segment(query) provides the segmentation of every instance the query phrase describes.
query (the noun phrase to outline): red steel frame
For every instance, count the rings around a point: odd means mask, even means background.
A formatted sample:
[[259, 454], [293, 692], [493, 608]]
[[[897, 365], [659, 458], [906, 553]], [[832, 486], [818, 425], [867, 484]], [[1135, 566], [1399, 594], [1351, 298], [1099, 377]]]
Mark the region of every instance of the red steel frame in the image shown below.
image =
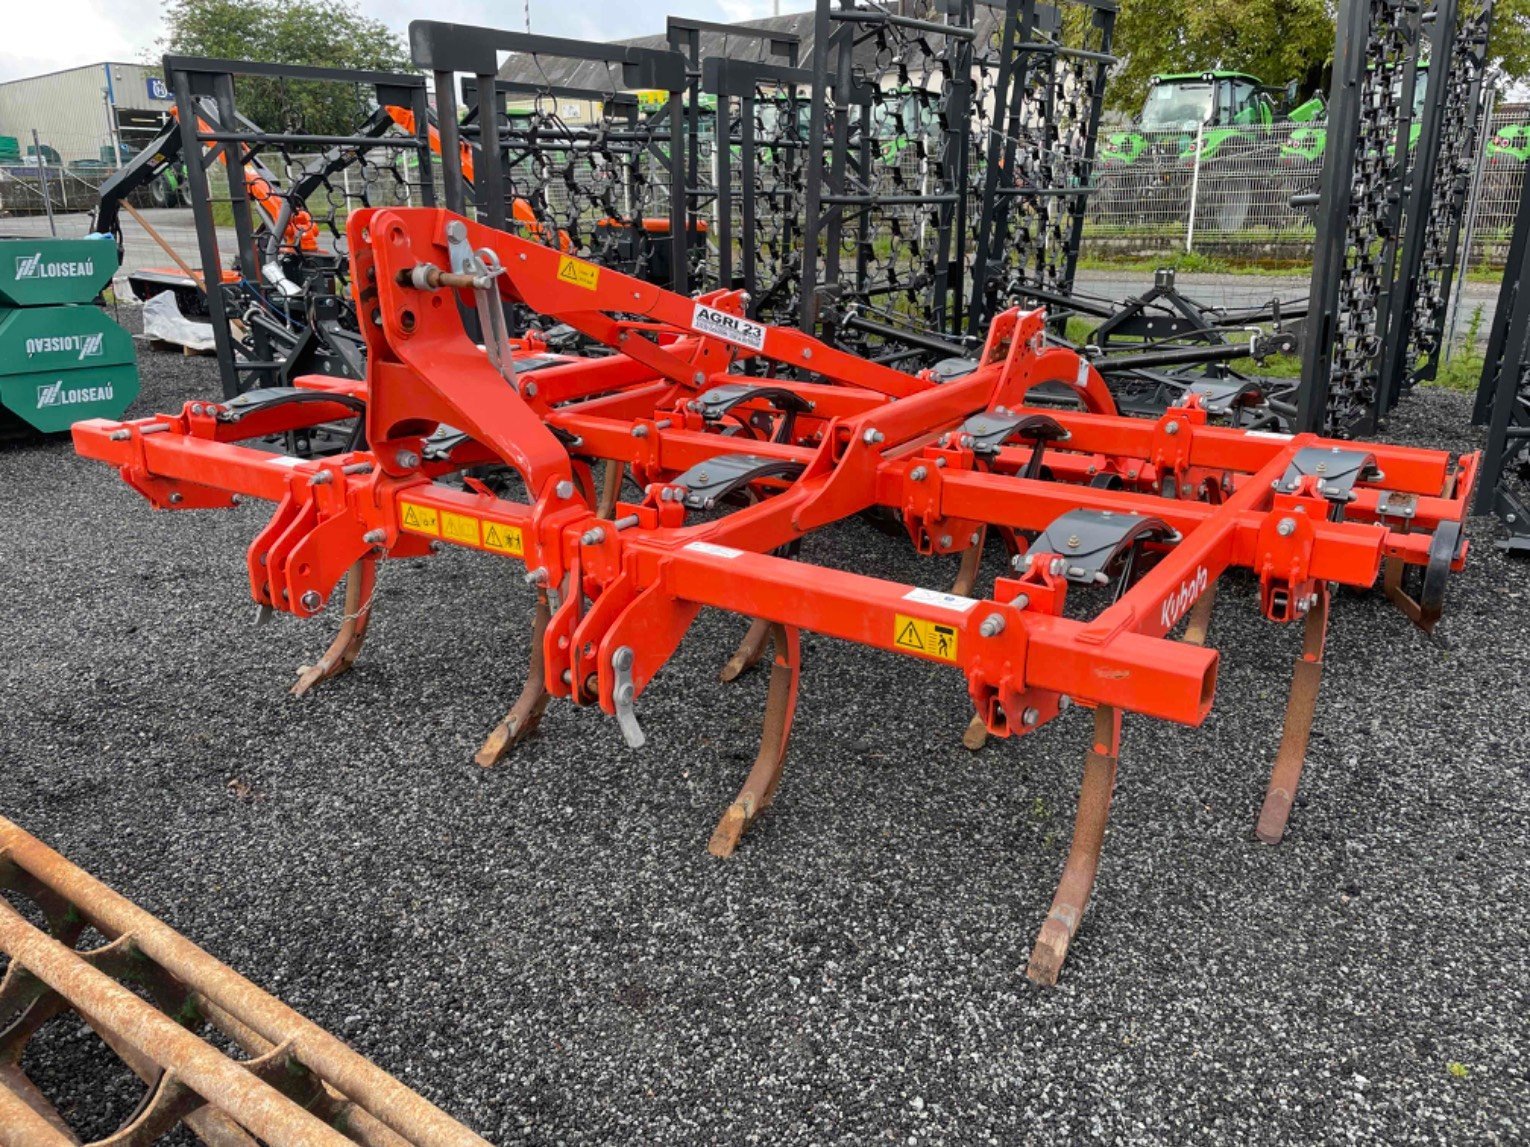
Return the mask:
[[[78, 453], [109, 462], [157, 508], [227, 507], [237, 495], [273, 501], [277, 512], [249, 549], [252, 594], [262, 606], [313, 616], [350, 572], [342, 634], [299, 683], [299, 692], [348, 666], [360, 649], [375, 562], [456, 544], [522, 560], [539, 591], [531, 680], [478, 759], [491, 764], [531, 730], [550, 696], [599, 705], [639, 739], [630, 705], [669, 658], [703, 605], [755, 619], [725, 678], [758, 660], [769, 637], [776, 650], [761, 757], [712, 838], [712, 851], [726, 856], [775, 791], [795, 703], [800, 629], [952, 665], [964, 674], [977, 715], [967, 743], [1032, 731], [1074, 702], [1096, 709], [1074, 840], [1055, 902], [1030, 957], [1031, 978], [1053, 983], [1090, 893], [1114, 781], [1123, 711], [1197, 725], [1211, 706], [1219, 654], [1203, 645], [1216, 579], [1233, 567], [1254, 573], [1268, 618], [1305, 621], [1307, 640], [1258, 835], [1279, 841], [1306, 750], [1332, 585], [1372, 587], [1380, 571], [1439, 563], [1435, 531], [1462, 522], [1479, 457], [1367, 444], [1375, 468], [1339, 509], [1306, 477], [1293, 489], [1274, 488], [1301, 449], [1354, 445], [1220, 428], [1193, 401], [1152, 421], [1119, 417], [1098, 373], [1071, 351], [1045, 345], [1043, 312], [1008, 311], [994, 320], [977, 370], [944, 384], [862, 360], [795, 330], [746, 323], [741, 293], [720, 291], [693, 300], [433, 208], [360, 210], [349, 218], [354, 291], [369, 354], [365, 383], [305, 378], [312, 402], [273, 405], [230, 424], [224, 406], [191, 402], [177, 415], [75, 426]], [[969, 596], [983, 539], [996, 532], [1016, 554], [1060, 515], [1080, 508], [1158, 518], [1179, 536], [1152, 549], [1150, 568], [1094, 617], [1069, 618], [1059, 556], [1032, 553], [983, 600]], [[783, 547], [823, 526], [876, 507], [898, 513], [920, 553], [965, 553], [959, 594], [949, 595], [779, 556]], [[460, 314], [476, 302], [470, 274], [449, 272], [453, 235], [494, 269], [496, 295], [572, 326], [616, 354], [567, 360], [507, 379], [468, 335]], [[960, 433], [969, 415], [1017, 408], [1044, 382], [1071, 387], [1084, 410], [1051, 412], [1067, 438], [976, 455]], [[801, 464], [800, 475], [754, 481], [744, 508], [689, 524], [676, 477], [729, 453]], [[320, 459], [291, 459], [241, 442], [354, 415], [323, 392], [365, 399], [366, 449]], [[778, 442], [781, 412], [762, 399], [746, 402], [725, 434], [702, 418], [695, 398], [717, 384], [742, 382], [784, 387], [812, 405]], [[457, 486], [438, 481], [475, 464], [508, 464], [525, 480], [526, 504], [498, 496], [470, 476]], [[423, 439], [445, 423], [471, 439], [449, 462], [428, 460]], [[646, 493], [640, 503], [615, 499], [624, 467]], [[535, 335], [513, 342], [513, 362], [546, 353]], [[945, 648], [910, 649], [908, 624]], [[1465, 563], [1464, 541], [1448, 555], [1451, 570]], [[605, 496], [597, 497], [594, 463], [603, 463]], [[1183, 640], [1168, 636], [1192, 612]]]

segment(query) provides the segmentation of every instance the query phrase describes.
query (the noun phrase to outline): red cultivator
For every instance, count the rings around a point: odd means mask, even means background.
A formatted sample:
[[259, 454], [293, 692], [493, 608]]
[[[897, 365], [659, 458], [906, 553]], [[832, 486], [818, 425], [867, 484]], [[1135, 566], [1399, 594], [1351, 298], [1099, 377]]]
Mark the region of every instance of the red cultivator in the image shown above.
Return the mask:
[[[275, 501], [278, 511], [248, 551], [252, 592], [260, 605], [310, 617], [348, 575], [343, 632], [296, 686], [300, 693], [352, 663], [363, 638], [376, 562], [453, 544], [522, 561], [538, 593], [530, 680], [477, 759], [490, 765], [533, 729], [552, 696], [602, 707], [634, 747], [644, 743], [635, 703], [705, 605], [753, 619], [725, 679], [774, 651], [763, 739], [755, 766], [711, 838], [711, 851], [727, 856], [779, 783], [798, 688], [800, 629], [950, 665], [964, 674], [976, 714], [966, 742], [1031, 732], [1074, 703], [1096, 711], [1072, 846], [1052, 908], [1030, 955], [1029, 976], [1054, 983], [1092, 888], [1113, 786], [1124, 711], [1196, 725], [1211, 708], [1219, 655], [1204, 645], [1216, 580], [1232, 567], [1252, 571], [1268, 619], [1304, 622], [1306, 638], [1258, 836], [1279, 841], [1301, 771], [1321, 667], [1331, 585], [1372, 586], [1385, 563], [1387, 592], [1426, 627], [1437, 619], [1446, 575], [1465, 561], [1461, 522], [1478, 459], [1212, 427], [1194, 399], [1153, 421], [1119, 418], [1097, 373], [1071, 351], [1046, 347], [1041, 312], [1000, 314], [973, 369], [943, 382], [862, 360], [797, 331], [752, 323], [737, 291], [690, 299], [435, 209], [357, 211], [348, 226], [369, 368], [365, 384], [322, 378], [134, 422], [78, 424], [77, 450], [118, 466], [125, 480], [160, 508], [220, 507], [244, 495]], [[796, 542], [811, 531], [870, 509], [898, 515], [919, 554], [964, 554], [954, 593], [794, 561]], [[356, 420], [351, 449], [326, 459], [299, 460], [238, 443], [347, 418]], [[569, 324], [614, 355], [550, 355], [538, 339], [506, 337], [505, 302]], [[1015, 571], [975, 599], [979, 553], [991, 533], [1010, 549]], [[527, 503], [499, 496], [470, 472], [498, 464], [520, 474]], [[1026, 407], [1027, 394], [1044, 383], [1069, 389], [1083, 411]], [[624, 470], [644, 492], [640, 503], [619, 500]], [[484, 347], [465, 333], [463, 311], [478, 316]]]

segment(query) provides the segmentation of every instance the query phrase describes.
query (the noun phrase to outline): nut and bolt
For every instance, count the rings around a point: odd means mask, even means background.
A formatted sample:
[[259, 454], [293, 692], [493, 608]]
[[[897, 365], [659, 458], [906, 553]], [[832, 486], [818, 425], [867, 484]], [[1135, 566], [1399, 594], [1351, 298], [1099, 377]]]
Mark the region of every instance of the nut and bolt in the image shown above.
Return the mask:
[[1296, 531], [1296, 522], [1294, 518], [1290, 517], [1285, 517], [1278, 522], [1276, 528], [1278, 535], [1285, 537], [1291, 536]]
[[545, 584], [548, 579], [548, 571], [543, 567], [527, 570], [524, 576], [526, 583], [529, 585], [537, 586]]
[[300, 602], [303, 608], [311, 612], [319, 609], [322, 604], [322, 600], [317, 592], [313, 590], [309, 590], [302, 595]]
[[568, 499], [572, 497], [574, 493], [574, 487], [573, 483], [567, 480], [562, 480], [555, 486], [555, 494], [560, 499]]
[[984, 617], [979, 629], [981, 636], [991, 638], [1001, 634], [1005, 628], [1005, 620], [1002, 614], [995, 612]]
[[581, 538], [581, 544], [587, 546], [592, 546], [601, 543], [605, 537], [604, 529], [600, 527], [595, 527], [583, 534]]
[[1038, 709], [1034, 707], [1027, 707], [1022, 714], [1022, 723], [1027, 727], [1036, 725], [1039, 719], [1040, 714]]
[[952, 535], [946, 534], [940, 537], [939, 544], [942, 548], [949, 548], [953, 542]]
[[925, 466], [921, 465], [913, 468], [910, 472], [909, 476], [912, 481], [917, 482], [924, 481], [927, 476], [927, 470]]
[[380, 545], [384, 543], [386, 539], [386, 531], [380, 527], [367, 532], [363, 535], [362, 540], [369, 545]]
[[522, 395], [527, 398], [534, 398], [538, 392], [537, 384], [533, 381], [527, 381], [522, 387]]
[[863, 442], [869, 445], [874, 445], [880, 443], [885, 440], [885, 435], [880, 431], [874, 428], [867, 428], [863, 434]]
[[1165, 427], [1165, 433], [1170, 436], [1177, 435], [1180, 429], [1180, 424], [1174, 420], [1170, 420]]
[[420, 465], [420, 457], [412, 451], [405, 449], [400, 449], [395, 456], [395, 462], [403, 470], [416, 470]]

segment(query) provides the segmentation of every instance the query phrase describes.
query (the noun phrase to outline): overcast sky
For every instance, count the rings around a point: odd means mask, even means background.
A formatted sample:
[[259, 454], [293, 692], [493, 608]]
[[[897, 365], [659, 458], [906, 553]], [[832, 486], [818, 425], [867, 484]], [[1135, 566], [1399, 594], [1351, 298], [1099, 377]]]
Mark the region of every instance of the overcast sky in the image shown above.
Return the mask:
[[[135, 62], [153, 51], [163, 31], [162, 0], [41, 0], [24, 3], [6, 0], [4, 36], [0, 38], [0, 81], [109, 60]], [[730, 22], [772, 15], [774, 0], [595, 0], [588, 3], [570, 3], [565, 0], [530, 0], [532, 32], [606, 41], [662, 32], [668, 14]], [[427, 13], [434, 19], [520, 30], [523, 25], [525, 0], [361, 0], [359, 7], [365, 14], [383, 21], [404, 37], [409, 21]], [[813, 0], [778, 0], [782, 13], [811, 9]], [[250, 0], [251, 13], [257, 16], [272, 0]]]

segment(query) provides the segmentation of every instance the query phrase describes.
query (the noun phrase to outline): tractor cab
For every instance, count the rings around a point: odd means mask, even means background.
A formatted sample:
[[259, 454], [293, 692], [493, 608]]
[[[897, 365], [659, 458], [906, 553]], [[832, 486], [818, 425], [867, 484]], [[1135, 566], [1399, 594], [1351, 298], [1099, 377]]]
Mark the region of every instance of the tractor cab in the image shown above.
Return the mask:
[[1276, 119], [1277, 106], [1270, 89], [1255, 77], [1240, 72], [1216, 71], [1153, 76], [1142, 110], [1131, 129], [1110, 134], [1101, 149], [1101, 161], [1107, 164], [1135, 164], [1149, 149], [1187, 161], [1194, 158], [1197, 136], [1201, 137], [1202, 159], [1210, 158], [1232, 142], [1244, 139], [1252, 129], [1269, 126]]

